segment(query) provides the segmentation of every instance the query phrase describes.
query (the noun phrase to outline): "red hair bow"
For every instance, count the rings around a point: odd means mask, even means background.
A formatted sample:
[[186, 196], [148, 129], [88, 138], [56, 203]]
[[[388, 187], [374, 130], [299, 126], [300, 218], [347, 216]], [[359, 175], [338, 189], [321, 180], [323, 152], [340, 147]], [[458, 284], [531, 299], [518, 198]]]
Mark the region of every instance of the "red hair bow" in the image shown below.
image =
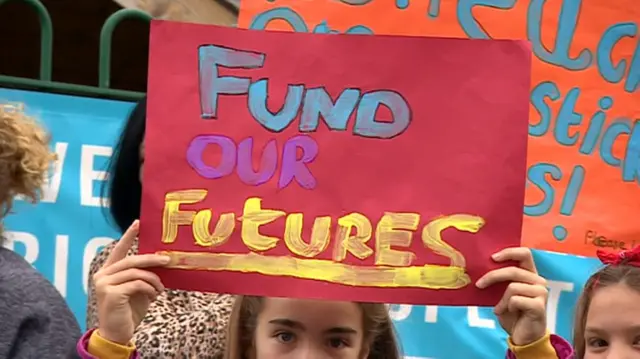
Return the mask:
[[608, 252], [603, 250], [597, 250], [597, 256], [603, 264], [608, 265], [618, 265], [623, 264], [633, 266], [640, 267], [640, 246], [637, 246], [629, 250], [624, 250], [617, 253]]

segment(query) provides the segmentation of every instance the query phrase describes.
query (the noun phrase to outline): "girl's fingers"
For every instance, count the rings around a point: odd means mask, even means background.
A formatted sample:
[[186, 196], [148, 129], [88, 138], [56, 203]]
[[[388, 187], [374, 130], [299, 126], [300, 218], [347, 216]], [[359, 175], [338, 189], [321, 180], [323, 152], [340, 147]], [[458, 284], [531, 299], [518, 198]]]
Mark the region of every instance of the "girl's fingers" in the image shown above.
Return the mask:
[[485, 288], [497, 283], [506, 282], [517, 282], [540, 285], [546, 287], [546, 280], [535, 273], [525, 269], [517, 267], [506, 267], [502, 268], [496, 269], [487, 273], [476, 282], [476, 286], [479, 288]]
[[125, 258], [139, 232], [139, 222], [137, 219], [127, 230], [119, 240], [103, 265], [103, 268], [111, 265]]
[[141, 280], [153, 286], [158, 293], [164, 291], [164, 286], [159, 277], [155, 273], [137, 268], [131, 268], [113, 274], [111, 275], [102, 277], [99, 282], [96, 283], [96, 286], [114, 286], [138, 280]]
[[95, 275], [98, 277], [108, 276], [131, 268], [147, 268], [164, 266], [170, 262], [170, 257], [156, 254], [146, 254], [142, 255], [129, 256], [102, 269]]
[[516, 297], [533, 298], [540, 298], [543, 304], [546, 303], [548, 293], [547, 288], [541, 285], [513, 282], [508, 285], [503, 296], [500, 301], [495, 307], [494, 311], [497, 315], [506, 311], [506, 310], [510, 310], [509, 306], [512, 298]]
[[527, 297], [519, 296], [514, 296], [509, 299], [507, 307], [507, 310], [512, 313], [523, 312], [533, 313], [537, 313], [540, 317], [544, 317], [546, 313], [546, 303], [544, 299], [540, 297], [531, 298]]
[[137, 280], [128, 282], [115, 286], [110, 287], [113, 291], [126, 296], [131, 297], [135, 295], [143, 294], [147, 296], [150, 300], [154, 300], [157, 297], [158, 293], [154, 287], [150, 284], [142, 280]]
[[537, 271], [533, 258], [532, 254], [529, 248], [523, 247], [512, 247], [510, 248], [506, 248], [492, 255], [492, 259], [497, 262], [514, 261], [518, 262], [520, 267], [533, 273], [537, 273]]

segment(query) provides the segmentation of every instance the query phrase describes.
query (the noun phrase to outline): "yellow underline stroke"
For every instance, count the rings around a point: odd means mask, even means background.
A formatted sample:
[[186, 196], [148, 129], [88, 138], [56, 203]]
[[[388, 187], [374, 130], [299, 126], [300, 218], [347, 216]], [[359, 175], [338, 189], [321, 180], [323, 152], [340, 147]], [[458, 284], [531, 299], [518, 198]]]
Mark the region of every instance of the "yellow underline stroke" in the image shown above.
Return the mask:
[[464, 267], [427, 264], [423, 266], [404, 267], [372, 266], [359, 266], [340, 263], [329, 260], [315, 259], [302, 259], [285, 256], [267, 256], [254, 253], [238, 254], [167, 251], [162, 251], [157, 253], [171, 257], [168, 268], [192, 270], [225, 271], [248, 273], [256, 273], [272, 276], [281, 276], [308, 279], [359, 287], [375, 287], [398, 288], [406, 287], [432, 289], [458, 289], [467, 286], [471, 281]]

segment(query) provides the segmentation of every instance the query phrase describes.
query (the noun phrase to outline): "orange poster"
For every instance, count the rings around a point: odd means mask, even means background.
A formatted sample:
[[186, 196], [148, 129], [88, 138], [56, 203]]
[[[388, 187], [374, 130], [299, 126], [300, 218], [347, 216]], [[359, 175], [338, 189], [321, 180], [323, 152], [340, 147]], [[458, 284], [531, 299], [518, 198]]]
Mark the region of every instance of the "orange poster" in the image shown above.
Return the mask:
[[[238, 26], [246, 28], [305, 32], [389, 35], [411, 35], [472, 38], [528, 39], [534, 52], [530, 114], [527, 187], [524, 214], [523, 245], [534, 248], [590, 256], [600, 247], [628, 248], [640, 241], [640, 90], [640, 7], [637, 0], [424, 0], [243, 0]], [[430, 81], [416, 77], [416, 81]]]

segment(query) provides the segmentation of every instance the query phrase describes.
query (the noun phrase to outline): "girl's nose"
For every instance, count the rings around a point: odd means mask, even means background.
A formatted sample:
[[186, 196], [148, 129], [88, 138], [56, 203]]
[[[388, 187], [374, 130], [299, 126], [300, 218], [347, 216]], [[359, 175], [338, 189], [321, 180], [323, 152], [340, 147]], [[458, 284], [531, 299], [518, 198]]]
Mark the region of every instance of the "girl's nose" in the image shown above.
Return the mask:
[[302, 347], [300, 355], [296, 355], [296, 359], [334, 359], [329, 355], [321, 348], [312, 345], [308, 345], [303, 348]]

